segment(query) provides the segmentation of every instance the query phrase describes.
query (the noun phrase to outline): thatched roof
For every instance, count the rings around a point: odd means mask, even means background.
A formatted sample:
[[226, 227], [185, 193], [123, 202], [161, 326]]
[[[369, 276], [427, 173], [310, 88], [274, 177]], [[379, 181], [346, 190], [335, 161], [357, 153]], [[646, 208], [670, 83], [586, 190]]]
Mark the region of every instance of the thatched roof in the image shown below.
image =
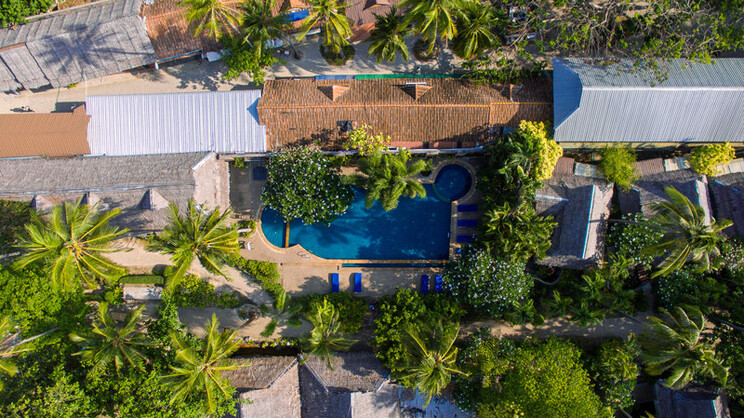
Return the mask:
[[717, 177], [709, 181], [711, 195], [716, 220], [727, 219], [735, 223], [731, 226], [723, 231], [730, 235], [736, 235], [744, 237], [744, 173], [736, 173]]
[[272, 385], [275, 381], [281, 377], [292, 367], [296, 365], [297, 359], [292, 356], [258, 356], [249, 358], [237, 358], [231, 359], [231, 363], [233, 363], [246, 366], [223, 372], [222, 375], [229, 380], [234, 387], [240, 392], [257, 389], [265, 389]]
[[368, 392], [377, 390], [387, 378], [388, 373], [372, 352], [347, 352], [345, 353], [337, 353], [331, 358], [332, 368], [321, 358], [314, 356], [310, 356], [305, 364], [321, 384], [329, 391], [342, 390]]
[[731, 416], [728, 407], [726, 399], [717, 390], [693, 385], [682, 390], [673, 390], [668, 388], [657, 382], [655, 387], [656, 393], [656, 413], [658, 418], [727, 418]]
[[604, 180], [588, 177], [554, 173], [553, 177], [545, 182], [542, 188], [536, 192], [537, 213], [544, 216], [552, 216], [558, 224], [553, 233], [551, 247], [545, 259], [538, 261], [543, 265], [576, 268], [584, 268], [601, 258], [606, 225], [610, 210], [610, 203], [613, 193], [613, 187]]

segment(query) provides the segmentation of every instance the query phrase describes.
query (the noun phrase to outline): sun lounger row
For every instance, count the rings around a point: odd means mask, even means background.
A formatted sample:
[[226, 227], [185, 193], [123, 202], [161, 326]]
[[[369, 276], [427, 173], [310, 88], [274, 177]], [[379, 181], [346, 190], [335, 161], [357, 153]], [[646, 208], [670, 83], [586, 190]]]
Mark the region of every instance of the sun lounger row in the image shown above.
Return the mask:
[[[362, 291], [362, 273], [353, 273], [354, 283], [354, 293], [358, 293]], [[330, 292], [335, 293], [339, 292], [339, 273], [331, 273], [331, 280], [332, 288]]]
[[[421, 286], [420, 290], [422, 294], [427, 294], [429, 291], [429, 275], [421, 275]], [[436, 293], [443, 293], [443, 279], [441, 275], [435, 275], [435, 283], [434, 288]]]

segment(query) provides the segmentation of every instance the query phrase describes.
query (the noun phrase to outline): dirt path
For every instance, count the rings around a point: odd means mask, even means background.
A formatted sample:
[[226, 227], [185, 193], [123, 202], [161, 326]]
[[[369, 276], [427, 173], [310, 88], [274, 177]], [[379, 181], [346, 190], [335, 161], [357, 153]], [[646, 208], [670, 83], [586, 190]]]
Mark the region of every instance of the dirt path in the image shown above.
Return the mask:
[[648, 313], [635, 315], [635, 321], [625, 317], [609, 318], [599, 324], [586, 327], [581, 327], [576, 323], [563, 318], [546, 320], [543, 326], [536, 328], [530, 324], [518, 326], [512, 326], [502, 321], [481, 321], [463, 325], [461, 329], [461, 337], [470, 334], [484, 327], [491, 329], [491, 334], [518, 338], [532, 337], [545, 338], [550, 336], [606, 338], [614, 337], [625, 338], [631, 333], [636, 334], [640, 332], [649, 315]]

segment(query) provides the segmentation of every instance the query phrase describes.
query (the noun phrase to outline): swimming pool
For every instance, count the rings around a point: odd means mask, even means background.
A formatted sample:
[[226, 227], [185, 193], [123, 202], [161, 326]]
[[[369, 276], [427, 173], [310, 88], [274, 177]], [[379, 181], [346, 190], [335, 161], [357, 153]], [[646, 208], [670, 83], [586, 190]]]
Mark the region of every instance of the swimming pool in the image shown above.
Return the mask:
[[[353, 201], [346, 213], [327, 226], [320, 224], [304, 225], [301, 220], [293, 220], [289, 226], [289, 246], [298, 244], [319, 257], [328, 259], [381, 260], [443, 260], [448, 258], [451, 208], [451, 200], [439, 197], [443, 195], [449, 196], [455, 191], [464, 195], [467, 191], [457, 191], [452, 184], [435, 193], [433, 184], [426, 184], [427, 197], [422, 199], [401, 198], [398, 208], [386, 213], [378, 201], [369, 209], [365, 208], [365, 191], [356, 188]], [[284, 221], [274, 209], [264, 208], [261, 218], [261, 228], [266, 238], [276, 247], [284, 247]], [[472, 180], [458, 183], [470, 187]], [[436, 186], [440, 185], [438, 175]], [[469, 179], [469, 173], [463, 168]], [[450, 166], [445, 166], [440, 172]]]
[[472, 177], [466, 168], [457, 164], [450, 164], [442, 167], [436, 177], [434, 185], [441, 196], [445, 199], [452, 201], [462, 198], [470, 190], [472, 183]]

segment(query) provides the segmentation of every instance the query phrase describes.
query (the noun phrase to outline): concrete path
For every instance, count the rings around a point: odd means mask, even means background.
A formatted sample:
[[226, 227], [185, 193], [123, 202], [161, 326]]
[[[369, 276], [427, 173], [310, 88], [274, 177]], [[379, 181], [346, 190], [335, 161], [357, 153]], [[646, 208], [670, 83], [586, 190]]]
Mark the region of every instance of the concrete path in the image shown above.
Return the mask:
[[[0, 93], [0, 113], [11, 113], [22, 106], [28, 106], [37, 113], [67, 112], [84, 103], [86, 95], [141, 94], [179, 92], [222, 91], [238, 89], [256, 88], [245, 74], [236, 80], [227, 82], [222, 79], [226, 69], [222, 63], [202, 61], [197, 58], [191, 61], [174, 65], [167, 64], [159, 70], [142, 70], [111, 75], [82, 82], [71, 88], [51, 88], [35, 92], [25, 90], [16, 95]], [[302, 53], [303, 58], [299, 60], [284, 56], [285, 62], [267, 70], [267, 78], [307, 76], [337, 74], [343, 75], [360, 74], [395, 74], [412, 73], [418, 69], [422, 73], [448, 73], [459, 66], [461, 61], [445, 50], [438, 60], [427, 62], [417, 62], [411, 51], [411, 59], [407, 64], [399, 58], [393, 63], [376, 63], [373, 57], [367, 57], [369, 43], [365, 42], [355, 45], [356, 51], [355, 58], [342, 67], [330, 66], [320, 55], [317, 40], [305, 40], [297, 45], [297, 49]]]

